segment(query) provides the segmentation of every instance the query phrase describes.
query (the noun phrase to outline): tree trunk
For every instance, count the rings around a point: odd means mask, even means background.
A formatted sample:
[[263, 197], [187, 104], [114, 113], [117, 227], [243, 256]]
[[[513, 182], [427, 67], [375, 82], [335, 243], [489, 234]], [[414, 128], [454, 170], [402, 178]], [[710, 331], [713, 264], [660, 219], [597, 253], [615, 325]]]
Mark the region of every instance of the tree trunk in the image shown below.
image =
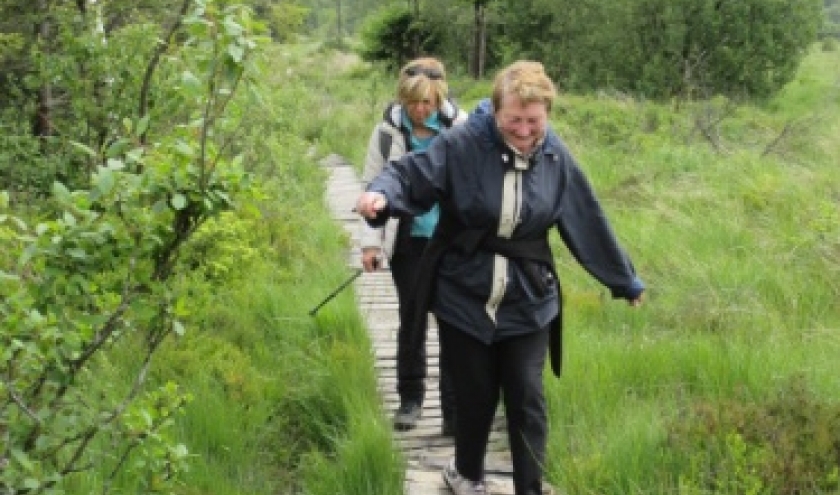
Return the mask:
[[486, 11], [485, 2], [474, 1], [474, 29], [473, 50], [471, 58], [471, 74], [474, 79], [479, 79], [484, 77], [486, 56]]
[[[35, 137], [44, 138], [54, 135], [54, 130], [51, 117], [52, 101], [52, 88], [49, 82], [43, 81], [41, 86], [37, 93], [37, 101], [32, 130]], [[36, 5], [39, 16], [34, 28], [37, 41], [42, 50], [48, 51], [51, 44], [50, 35], [51, 37], [50, 23], [48, 14], [49, 10], [49, 4], [48, 0], [37, 0]]]

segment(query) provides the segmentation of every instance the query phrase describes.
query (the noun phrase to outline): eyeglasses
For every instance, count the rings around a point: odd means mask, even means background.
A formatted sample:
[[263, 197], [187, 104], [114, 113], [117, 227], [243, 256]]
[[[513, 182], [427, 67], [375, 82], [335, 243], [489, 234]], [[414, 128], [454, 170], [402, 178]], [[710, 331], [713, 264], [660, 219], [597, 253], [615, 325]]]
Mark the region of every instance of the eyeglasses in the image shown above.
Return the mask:
[[416, 65], [407, 68], [404, 70], [404, 74], [409, 77], [414, 77], [422, 74], [426, 76], [432, 80], [439, 80], [443, 79], [443, 74], [440, 70], [432, 68], [423, 67], [423, 66]]

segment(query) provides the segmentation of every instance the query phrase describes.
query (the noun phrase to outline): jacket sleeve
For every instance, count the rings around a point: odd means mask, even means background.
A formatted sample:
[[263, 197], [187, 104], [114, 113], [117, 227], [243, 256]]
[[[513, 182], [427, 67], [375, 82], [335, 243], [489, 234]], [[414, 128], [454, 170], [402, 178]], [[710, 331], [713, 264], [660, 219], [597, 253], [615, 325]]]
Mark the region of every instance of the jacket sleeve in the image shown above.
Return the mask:
[[[446, 183], [445, 176], [447, 140], [441, 136], [434, 140], [428, 150], [405, 154], [397, 160], [391, 160], [384, 168], [367, 186], [367, 190], [379, 192], [385, 195], [388, 201], [388, 209], [382, 214], [393, 217], [414, 216], [427, 212], [439, 199], [444, 192]], [[383, 224], [383, 219], [379, 218], [371, 222], [372, 226]]]
[[[388, 258], [393, 254], [393, 248], [397, 227], [397, 220], [392, 220], [381, 226], [373, 227], [367, 222], [361, 221], [359, 236], [361, 248], [376, 248], [383, 249]], [[382, 132], [389, 132], [384, 128], [384, 124], [380, 123], [374, 127], [369, 140], [365, 159], [362, 180], [365, 188], [373, 178], [381, 172], [386, 162], [386, 158], [382, 156], [381, 141]], [[390, 153], [398, 153], [397, 147], [392, 144]]]
[[561, 237], [572, 254], [584, 269], [610, 290], [613, 297], [634, 300], [644, 291], [644, 284], [636, 275], [631, 261], [619, 244], [604, 212], [600, 205], [588, 180], [568, 153], [564, 158], [566, 163], [566, 182], [562, 199], [561, 216], [558, 226]]

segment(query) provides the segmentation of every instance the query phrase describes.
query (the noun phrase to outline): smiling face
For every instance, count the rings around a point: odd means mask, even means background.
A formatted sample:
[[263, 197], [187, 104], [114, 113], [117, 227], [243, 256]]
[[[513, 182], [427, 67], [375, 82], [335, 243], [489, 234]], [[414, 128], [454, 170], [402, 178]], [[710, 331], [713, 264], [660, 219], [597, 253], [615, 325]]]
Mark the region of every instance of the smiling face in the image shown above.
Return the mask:
[[500, 107], [496, 109], [495, 116], [497, 125], [503, 138], [508, 144], [527, 156], [533, 149], [536, 144], [544, 135], [548, 120], [548, 110], [546, 104], [541, 101], [524, 102], [515, 94], [502, 95]]
[[556, 89], [541, 63], [523, 60], [514, 63], [501, 71], [495, 78], [492, 99], [496, 123], [503, 138], [509, 145], [526, 155], [530, 154], [539, 140], [544, 136], [548, 123], [548, 115], [556, 95]]

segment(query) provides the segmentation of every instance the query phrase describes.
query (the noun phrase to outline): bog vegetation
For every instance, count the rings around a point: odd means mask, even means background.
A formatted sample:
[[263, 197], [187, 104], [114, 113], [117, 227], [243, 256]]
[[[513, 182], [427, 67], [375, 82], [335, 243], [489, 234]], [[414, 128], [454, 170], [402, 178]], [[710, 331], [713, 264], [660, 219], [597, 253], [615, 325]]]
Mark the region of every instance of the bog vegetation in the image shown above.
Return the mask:
[[840, 492], [840, 387], [837, 376], [840, 261], [840, 55], [837, 47], [840, 2], [832, 1], [476, 1], [378, 2], [367, 0], [232, 3], [214, 0], [74, 2], [0, 0], [0, 429], [0, 494], [382, 494], [402, 493], [402, 459], [393, 449], [388, 419], [379, 405], [368, 339], [349, 290], [310, 317], [308, 311], [348, 276], [344, 253], [347, 240], [329, 217], [323, 202], [322, 158], [335, 152], [360, 167], [367, 136], [393, 92], [393, 68], [418, 50], [440, 54], [448, 64], [454, 96], [467, 110], [489, 93], [492, 69], [521, 56], [543, 60], [565, 90], [552, 114], [552, 124], [580, 160], [650, 288], [645, 307], [635, 312], [614, 301], [573, 262], [555, 237], [555, 251], [568, 301], [568, 347], [565, 377], [545, 376], [552, 422], [547, 478], [570, 495], [832, 494]]

